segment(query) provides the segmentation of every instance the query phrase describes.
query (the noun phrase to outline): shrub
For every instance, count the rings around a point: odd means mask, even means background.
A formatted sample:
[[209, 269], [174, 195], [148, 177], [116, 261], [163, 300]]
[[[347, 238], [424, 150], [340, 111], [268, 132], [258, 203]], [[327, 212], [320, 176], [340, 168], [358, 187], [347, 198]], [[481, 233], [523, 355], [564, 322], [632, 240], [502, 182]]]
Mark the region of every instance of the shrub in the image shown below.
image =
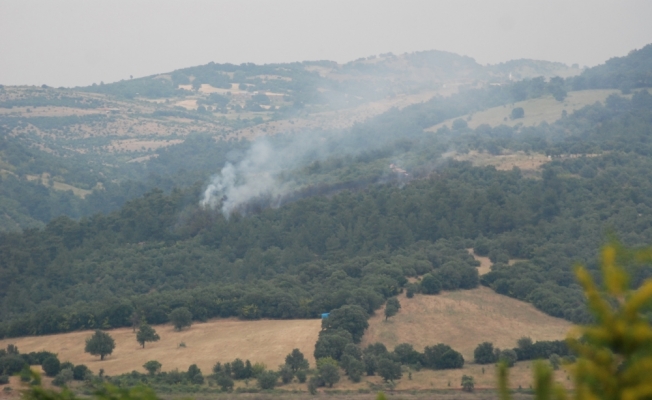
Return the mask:
[[53, 357], [52, 356], [47, 358], [43, 361], [42, 367], [46, 375], [52, 377], [56, 376], [60, 371], [61, 370], [61, 366], [60, 362], [57, 357]]
[[301, 383], [305, 383], [307, 378], [307, 375], [305, 370], [301, 369], [296, 372], [296, 376], [300, 384]]
[[264, 371], [258, 375], [257, 380], [258, 384], [261, 389], [273, 389], [276, 385], [278, 377], [276, 373], [272, 371]]

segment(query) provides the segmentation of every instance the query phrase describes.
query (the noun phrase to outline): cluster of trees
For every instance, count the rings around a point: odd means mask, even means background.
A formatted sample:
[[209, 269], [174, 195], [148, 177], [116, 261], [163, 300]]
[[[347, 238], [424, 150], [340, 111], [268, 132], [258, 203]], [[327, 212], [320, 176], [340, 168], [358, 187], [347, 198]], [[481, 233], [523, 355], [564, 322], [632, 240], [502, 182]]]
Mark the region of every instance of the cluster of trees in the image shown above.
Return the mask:
[[72, 380], [76, 380], [81, 381], [91, 379], [92, 373], [85, 364], [75, 365], [69, 362], [60, 362], [56, 354], [45, 351], [25, 353], [20, 353], [16, 346], [9, 344], [6, 349], [0, 349], [0, 385], [8, 383], [9, 376], [18, 374], [22, 381], [31, 382], [33, 385], [39, 383], [32, 380], [33, 376], [31, 375], [30, 365], [40, 365], [47, 377], [54, 377], [53, 384], [61, 386]]
[[550, 360], [553, 365], [554, 369], [558, 369], [562, 357], [571, 361], [576, 357], [568, 346], [566, 341], [540, 341], [534, 342], [528, 337], [523, 337], [517, 341], [517, 347], [510, 349], [503, 349], [495, 348], [491, 342], [484, 342], [478, 345], [474, 351], [474, 358], [476, 363], [481, 364], [490, 364], [502, 362], [511, 367], [517, 361], [544, 359]]

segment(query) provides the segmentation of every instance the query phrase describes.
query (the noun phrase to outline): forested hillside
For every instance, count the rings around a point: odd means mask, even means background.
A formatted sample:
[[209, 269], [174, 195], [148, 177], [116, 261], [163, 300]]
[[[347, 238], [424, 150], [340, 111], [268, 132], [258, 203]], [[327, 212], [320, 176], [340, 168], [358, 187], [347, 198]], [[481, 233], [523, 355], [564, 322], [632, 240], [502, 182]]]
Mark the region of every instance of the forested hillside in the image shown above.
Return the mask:
[[[579, 78], [531, 79], [505, 85], [463, 89], [456, 94], [390, 111], [341, 131], [307, 130], [300, 141], [290, 133], [268, 139], [264, 161], [247, 141], [216, 141], [208, 134], [191, 135], [181, 143], [158, 148], [152, 158], [135, 165], [119, 163], [121, 155], [107, 155], [86, 172], [83, 166], [90, 154], [69, 151], [60, 143], [57, 152], [46, 152], [18, 140], [5, 125], [0, 159], [3, 163], [1, 192], [4, 216], [26, 230], [0, 235], [0, 336], [17, 336], [132, 325], [134, 315], [143, 316], [150, 324], [167, 322], [170, 310], [188, 306], [195, 319], [236, 316], [242, 318], [311, 318], [345, 305], [360, 305], [369, 315], [404, 288], [429, 293], [487, 285], [499, 293], [527, 301], [546, 313], [578, 323], [589, 319], [581, 290], [574, 282], [570, 266], [580, 260], [596, 271], [595, 253], [610, 231], [631, 246], [652, 241], [652, 97], [645, 88], [640, 71], [651, 68], [651, 45], [626, 57], [585, 72]], [[578, 79], [600, 76], [609, 89], [622, 85], [614, 76], [634, 74], [637, 84], [606, 100], [560, 116], [558, 121], [533, 127], [482, 125], [472, 130], [462, 118], [432, 134], [423, 130], [445, 120], [490, 107], [505, 106], [524, 99], [551, 96], [561, 102]], [[241, 189], [266, 172], [275, 191], [252, 191], [226, 212], [222, 205], [236, 193], [215, 191], [214, 207], [200, 206], [210, 175], [225, 176], [228, 165], [249, 175], [236, 175], [232, 184]], [[516, 168], [477, 167], [454, 157], [472, 151], [496, 157], [515, 152], [549, 157], [542, 169], [526, 171]], [[85, 194], [48, 190], [41, 174], [47, 169], [53, 178], [74, 182]], [[480, 277], [467, 248], [492, 259], [492, 271]], [[652, 274], [647, 267], [634, 270], [636, 284]], [[427, 277], [428, 287], [408, 283], [408, 277]]]

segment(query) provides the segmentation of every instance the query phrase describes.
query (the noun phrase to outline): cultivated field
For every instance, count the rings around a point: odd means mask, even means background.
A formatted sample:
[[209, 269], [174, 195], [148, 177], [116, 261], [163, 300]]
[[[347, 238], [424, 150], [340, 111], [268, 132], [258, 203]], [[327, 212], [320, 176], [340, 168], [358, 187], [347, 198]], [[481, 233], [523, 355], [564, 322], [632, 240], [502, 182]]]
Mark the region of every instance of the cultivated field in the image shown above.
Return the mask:
[[[261, 362], [273, 369], [284, 363], [285, 356], [295, 348], [299, 348], [309, 360], [311, 365], [315, 365], [313, 356], [314, 348], [321, 325], [321, 320], [277, 320], [243, 321], [232, 319], [222, 319], [201, 323], [196, 323], [180, 332], [176, 332], [171, 325], [163, 325], [154, 327], [161, 338], [159, 342], [147, 343], [144, 350], [136, 341], [135, 335], [129, 327], [108, 331], [117, 343], [113, 355], [107, 356], [103, 362], [97, 357], [84, 352], [85, 339], [94, 333], [89, 331], [34, 337], [28, 337], [0, 340], [0, 348], [5, 348], [9, 343], [17, 345], [21, 353], [44, 350], [50, 351], [58, 354], [61, 361], [69, 361], [75, 364], [86, 364], [95, 374], [102, 368], [109, 376], [137, 370], [145, 373], [142, 365], [151, 359], [161, 362], [163, 371], [176, 369], [185, 370], [192, 364], [197, 364], [205, 374], [210, 374], [213, 366], [216, 362], [230, 362], [236, 358], [249, 359], [252, 363]], [[178, 347], [183, 342], [186, 347]]]

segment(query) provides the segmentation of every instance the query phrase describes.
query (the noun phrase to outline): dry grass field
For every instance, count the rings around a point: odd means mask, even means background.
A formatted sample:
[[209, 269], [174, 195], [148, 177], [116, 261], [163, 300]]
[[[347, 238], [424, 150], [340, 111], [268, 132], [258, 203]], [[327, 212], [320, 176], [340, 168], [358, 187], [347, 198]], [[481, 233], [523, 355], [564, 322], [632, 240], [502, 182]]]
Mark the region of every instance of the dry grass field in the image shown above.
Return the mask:
[[[75, 332], [63, 334], [34, 337], [26, 337], [0, 340], [0, 348], [5, 348], [9, 343], [17, 345], [22, 353], [45, 350], [57, 353], [62, 361], [69, 361], [75, 364], [86, 364], [95, 374], [102, 368], [109, 376], [137, 370], [143, 372], [142, 365], [151, 359], [161, 362], [163, 370], [185, 370], [192, 364], [197, 364], [204, 373], [211, 373], [213, 365], [217, 362], [230, 362], [236, 358], [249, 359], [252, 363], [261, 362], [274, 369], [285, 361], [285, 356], [295, 348], [299, 348], [314, 367], [313, 350], [321, 325], [321, 320], [276, 320], [242, 321], [234, 319], [220, 319], [202, 323], [196, 323], [180, 332], [176, 332], [171, 325], [163, 325], [154, 327], [161, 338], [159, 342], [147, 343], [144, 349], [136, 342], [135, 335], [129, 327], [108, 331], [117, 343], [113, 355], [107, 356], [103, 362], [97, 357], [84, 352], [85, 338], [92, 336], [92, 331]], [[187, 347], [178, 347], [183, 342]]]
[[465, 360], [472, 361], [474, 348], [481, 342], [488, 341], [500, 348], [513, 348], [520, 337], [529, 335], [534, 341], [564, 339], [572, 324], [567, 321], [549, 316], [537, 310], [532, 305], [496, 293], [489, 288], [481, 287], [476, 289], [447, 292], [434, 296], [417, 295], [410, 300], [402, 294], [399, 299], [402, 307], [397, 315], [385, 322], [382, 310], [369, 320], [370, 326], [363, 339], [363, 345], [381, 341], [391, 350], [400, 343], [410, 343], [421, 352], [425, 346], [441, 343], [447, 344], [463, 354]]
[[[562, 102], [557, 101], [551, 96], [517, 102], [512, 105], [495, 107], [469, 115], [462, 116], [461, 118], [467, 120], [469, 128], [474, 129], [483, 124], [487, 124], [491, 126], [497, 126], [502, 124], [510, 126], [521, 124], [524, 126], [535, 126], [545, 121], [551, 123], [560, 119], [564, 110], [569, 114], [585, 106], [604, 101], [610, 94], [620, 94], [619, 90], [585, 90], [579, 91], [569, 92], [567, 98]], [[510, 117], [512, 109], [518, 107], [522, 107], [526, 115], [521, 119], [511, 120]], [[454, 118], [443, 122], [425, 130], [435, 132], [440, 128], [446, 126], [451, 127]]]

